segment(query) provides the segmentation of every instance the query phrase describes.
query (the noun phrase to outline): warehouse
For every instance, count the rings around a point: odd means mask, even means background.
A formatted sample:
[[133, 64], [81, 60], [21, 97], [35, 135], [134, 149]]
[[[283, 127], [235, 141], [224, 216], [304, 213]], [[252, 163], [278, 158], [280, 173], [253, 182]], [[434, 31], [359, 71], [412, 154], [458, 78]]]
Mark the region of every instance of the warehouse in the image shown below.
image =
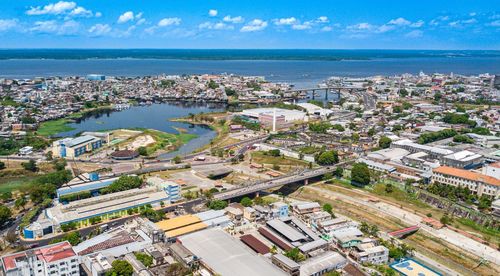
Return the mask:
[[220, 229], [207, 229], [183, 236], [178, 238], [182, 244], [191, 252], [198, 257], [207, 268], [217, 274], [224, 276], [230, 276], [234, 275], [245, 276], [252, 276], [256, 275], [265, 276], [277, 276], [286, 274], [266, 260], [258, 255], [239, 241]]
[[168, 195], [165, 191], [160, 190], [156, 187], [147, 187], [149, 188], [133, 189], [94, 197], [71, 202], [67, 204], [59, 204], [46, 210], [47, 217], [51, 219], [57, 224], [64, 224], [72, 222], [77, 222], [86, 220], [92, 217], [109, 216], [117, 215], [129, 209], [151, 204], [158, 204], [163, 201], [168, 202]]

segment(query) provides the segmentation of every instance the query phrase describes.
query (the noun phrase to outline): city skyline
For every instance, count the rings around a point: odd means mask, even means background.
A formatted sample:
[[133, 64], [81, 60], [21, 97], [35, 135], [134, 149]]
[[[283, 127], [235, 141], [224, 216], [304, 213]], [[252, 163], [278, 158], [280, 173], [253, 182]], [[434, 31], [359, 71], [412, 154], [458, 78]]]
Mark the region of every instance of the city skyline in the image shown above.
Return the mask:
[[270, 3], [263, 1], [249, 1], [234, 3], [227, 1], [208, 2], [186, 1], [149, 1], [145, 3], [133, 1], [119, 1], [111, 0], [104, 5], [96, 1], [26, 1], [3, 4], [0, 14], [0, 38], [3, 42], [1, 48], [138, 48], [249, 49], [442, 49], [475, 49], [500, 50], [498, 35], [500, 31], [500, 12], [493, 10], [488, 1], [420, 1], [416, 3], [405, 3], [360, 1], [351, 3], [335, 1], [274, 1]]

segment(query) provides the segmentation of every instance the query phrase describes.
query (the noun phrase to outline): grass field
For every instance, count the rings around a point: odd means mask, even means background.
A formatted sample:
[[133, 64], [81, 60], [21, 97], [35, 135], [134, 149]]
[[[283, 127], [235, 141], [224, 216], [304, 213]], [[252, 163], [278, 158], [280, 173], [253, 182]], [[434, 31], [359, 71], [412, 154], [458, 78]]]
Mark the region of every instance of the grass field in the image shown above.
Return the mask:
[[285, 166], [299, 166], [303, 167], [308, 166], [308, 163], [304, 161], [286, 157], [277, 157], [269, 155], [265, 155], [264, 152], [261, 151], [251, 152], [252, 162], [254, 163], [263, 164], [267, 164]]
[[75, 129], [71, 127], [66, 124], [70, 121], [67, 119], [57, 119], [59, 120], [54, 120], [43, 122], [40, 126], [36, 132], [40, 135], [45, 136], [49, 136], [54, 135], [58, 133], [63, 132], [74, 130]]
[[5, 178], [1, 180], [0, 181], [0, 193], [7, 192], [11, 192], [15, 190], [23, 191], [24, 190], [28, 188], [30, 184], [30, 181], [36, 177], [19, 177], [17, 178]]
[[194, 134], [184, 133], [181, 132], [177, 134], [168, 133], [149, 129], [144, 131], [144, 134], [151, 135], [156, 142], [152, 144], [147, 147], [148, 154], [154, 154], [158, 150], [166, 150], [171, 151], [175, 150], [184, 144], [197, 137], [198, 136]]

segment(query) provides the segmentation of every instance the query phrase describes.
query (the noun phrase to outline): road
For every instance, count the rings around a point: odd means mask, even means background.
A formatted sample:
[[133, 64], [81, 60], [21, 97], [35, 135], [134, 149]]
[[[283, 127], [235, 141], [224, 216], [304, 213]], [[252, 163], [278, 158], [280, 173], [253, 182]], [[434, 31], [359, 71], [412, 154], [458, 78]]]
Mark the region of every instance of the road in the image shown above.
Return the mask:
[[[101, 227], [102, 225], [106, 224], [110, 227], [115, 228], [125, 224], [125, 222], [135, 217], [139, 216], [139, 214], [136, 214], [129, 216], [102, 223], [79, 229], [78, 231], [82, 237], [87, 236], [97, 228]], [[178, 208], [181, 207], [188, 211], [192, 210], [194, 206], [204, 203], [204, 200], [199, 198], [185, 202], [176, 203], [165, 207], [159, 210], [166, 212], [164, 213], [172, 212]], [[48, 245], [52, 240], [61, 238], [68, 233], [62, 233], [57, 235], [56, 235], [49, 238], [33, 240], [21, 240], [21, 245], [28, 247], [31, 245], [41, 246]]]
[[309, 170], [304, 171], [289, 175], [287, 175], [269, 180], [261, 181], [244, 186], [225, 191], [214, 195], [214, 199], [225, 200], [269, 189], [289, 184], [307, 180], [311, 178], [317, 177], [323, 175], [327, 173], [332, 173], [337, 167], [348, 162], [338, 163], [336, 166], [325, 167], [321, 167], [317, 169]]
[[361, 94], [363, 98], [363, 102], [365, 107], [365, 110], [371, 110], [375, 109], [376, 105], [376, 100], [375, 96], [371, 95], [367, 92], [362, 92]]
[[[450, 243], [474, 255], [496, 264], [500, 264], [500, 252], [488, 246], [482, 244], [474, 240], [464, 236], [451, 230], [446, 227], [438, 230], [421, 223], [422, 217], [393, 205], [383, 202], [371, 202], [364, 199], [366, 197], [356, 198], [340, 193], [311, 186], [309, 188], [315, 191], [335, 197], [354, 204], [378, 211], [390, 216], [398, 219], [410, 225], [416, 225], [420, 226], [420, 231], [423, 231], [430, 235]], [[370, 196], [367, 193], [366, 198]]]

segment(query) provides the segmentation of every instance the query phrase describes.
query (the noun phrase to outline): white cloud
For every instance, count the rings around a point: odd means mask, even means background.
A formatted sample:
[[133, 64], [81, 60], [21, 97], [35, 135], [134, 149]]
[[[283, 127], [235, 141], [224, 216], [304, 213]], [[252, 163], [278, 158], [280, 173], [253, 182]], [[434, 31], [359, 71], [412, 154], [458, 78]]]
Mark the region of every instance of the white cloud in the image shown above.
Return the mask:
[[421, 27], [423, 26], [425, 22], [423, 20], [419, 20], [415, 22], [410, 25], [410, 27], [417, 28]]
[[476, 12], [475, 12], [468, 13], [470, 14], [468, 15], [472, 17], [477, 15], [477, 13]]
[[210, 22], [206, 22], [199, 24], [198, 28], [199, 27], [200, 29], [219, 30], [229, 30], [234, 29], [234, 27], [225, 23], [221, 22], [214, 23]]
[[17, 25], [17, 19], [0, 19], [0, 32], [9, 30], [15, 28]]
[[423, 33], [421, 30], [414, 30], [410, 32], [406, 34], [405, 33], [405, 37], [411, 38], [415, 38], [422, 37]]
[[96, 12], [95, 15], [95, 17], [101, 17], [102, 15], [102, 13], [100, 12]]
[[460, 25], [460, 21], [452, 21], [454, 22], [450, 22], [448, 25], [452, 27], [459, 27]]
[[240, 29], [241, 32], [249, 32], [260, 31], [266, 28], [268, 25], [267, 21], [266, 21], [259, 19], [254, 19]]
[[321, 31], [324, 32], [328, 32], [332, 31], [333, 28], [330, 26], [325, 26], [321, 28]]
[[101, 36], [110, 33], [111, 29], [111, 27], [107, 24], [96, 24], [89, 28], [88, 32], [95, 36]]
[[70, 16], [83, 17], [92, 17], [93, 15], [92, 11], [85, 9], [84, 7], [78, 6], [69, 13]]
[[182, 21], [181, 19], [177, 17], [172, 17], [174, 18], [165, 18], [160, 20], [157, 25], [160, 27], [164, 27], [174, 25], [180, 25], [181, 21]]
[[297, 24], [298, 22], [298, 20], [294, 17], [288, 17], [290, 18], [286, 18], [274, 19], [274, 24], [279, 26], [282, 25], [290, 25]]
[[319, 23], [328, 23], [329, 21], [328, 17], [326, 16], [321, 16], [319, 17], [315, 20]]
[[73, 20], [66, 21], [62, 24], [58, 24], [57, 21], [53, 20], [48, 20], [46, 21], [36, 21], [30, 31], [38, 33], [49, 33], [61, 35], [67, 35], [74, 34], [78, 31], [79, 27], [79, 23]]
[[134, 13], [132, 11], [128, 11], [119, 16], [117, 23], [118, 22], [120, 24], [126, 23], [126, 22], [134, 20]]
[[500, 20], [496, 20], [494, 21], [489, 23], [488, 25], [491, 26], [496, 27], [500, 27]]
[[390, 21], [387, 23], [391, 25], [404, 26], [409, 25], [412, 23], [404, 18], [400, 17], [399, 18], [390, 20]]
[[216, 9], [210, 9], [208, 13], [209, 15], [209, 16], [213, 17], [217, 16], [218, 12]]
[[312, 23], [308, 21], [306, 22], [305, 22], [301, 24], [299, 23], [292, 25], [292, 29], [297, 30], [304, 30], [311, 29], [312, 27]]
[[51, 3], [44, 6], [31, 7], [26, 13], [26, 14], [31, 15], [38, 15], [51, 14], [56, 15], [63, 14], [75, 8], [77, 3], [73, 2], [60, 1], [56, 3]]
[[137, 25], [142, 25], [142, 24], [146, 23], [146, 19], [142, 18], [138, 20], [136, 24]]
[[379, 26], [376, 31], [379, 33], [384, 33], [395, 29], [396, 28], [395, 25], [384, 25], [386, 24]]
[[347, 26], [347, 29], [353, 31], [366, 31], [371, 30], [375, 27], [374, 26], [368, 23], [364, 22], [363, 23], [359, 23], [354, 25]]
[[477, 23], [477, 20], [475, 18], [471, 18], [471, 19], [461, 21], [463, 22], [461, 23], [468, 24], [472, 24]]
[[223, 18], [223, 21], [232, 23], [236, 24], [238, 23], [242, 23], [244, 22], [244, 18], [241, 16], [232, 17], [229, 15], [228, 15]]

